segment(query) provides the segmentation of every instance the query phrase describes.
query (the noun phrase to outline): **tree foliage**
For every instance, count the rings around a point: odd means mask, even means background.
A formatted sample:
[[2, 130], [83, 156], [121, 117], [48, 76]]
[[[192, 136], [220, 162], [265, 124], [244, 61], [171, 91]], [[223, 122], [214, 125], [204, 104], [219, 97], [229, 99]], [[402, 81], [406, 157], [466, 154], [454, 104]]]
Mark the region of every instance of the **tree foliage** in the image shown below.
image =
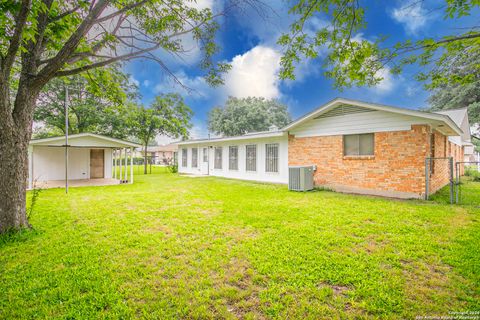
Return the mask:
[[41, 91], [52, 79], [98, 70], [97, 75], [102, 77], [102, 71], [97, 69], [119, 62], [140, 58], [156, 61], [164, 72], [178, 82], [166, 61], [166, 57], [187, 55], [192, 39], [198, 44], [201, 60], [199, 65], [207, 82], [211, 85], [222, 84], [222, 74], [230, 68], [228, 64], [215, 61], [214, 57], [219, 49], [214, 39], [219, 26], [218, 19], [242, 0], [235, 1], [222, 12], [213, 13], [209, 8], [201, 9], [194, 1], [172, 0], [97, 0], [93, 1], [77, 0], [66, 1], [54, 0], [7, 0], [0, 2], [0, 151], [0, 172], [6, 173], [0, 183], [0, 233], [12, 228], [17, 229], [29, 226], [25, 208], [28, 155], [28, 145], [31, 138], [34, 110]]
[[274, 125], [278, 127], [283, 127], [292, 120], [286, 106], [278, 101], [273, 99], [269, 100], [264, 98], [257, 97], [239, 98], [229, 97], [224, 107], [215, 107], [209, 112], [208, 121], [209, 130], [214, 133], [229, 136], [241, 135], [250, 132], [263, 131], [268, 130], [270, 126]]
[[38, 98], [34, 116], [34, 120], [45, 126], [39, 131], [35, 132], [36, 135], [48, 136], [48, 134], [55, 135], [60, 132], [65, 134], [65, 88], [68, 87], [69, 134], [89, 132], [107, 135], [118, 138], [126, 138], [128, 134], [125, 119], [128, 104], [126, 102], [137, 97], [137, 88], [129, 82], [128, 77], [121, 72], [116, 65], [112, 65], [102, 70], [98, 69], [91, 72], [96, 74], [101, 71], [100, 75], [95, 77], [95, 81], [90, 81], [92, 78], [90, 74], [78, 75], [62, 78], [55, 78], [46, 85]]
[[193, 113], [191, 109], [185, 104], [182, 97], [177, 94], [166, 94], [157, 96], [148, 109], [142, 105], [130, 108], [128, 119], [128, 125], [130, 129], [130, 134], [143, 144], [144, 149], [145, 163], [144, 171], [147, 173], [147, 148], [150, 143], [158, 135], [168, 136], [174, 138], [188, 138], [188, 131], [191, 127], [190, 121]]
[[[333, 79], [336, 87], [340, 88], [354, 86], [375, 85], [384, 79], [386, 66], [394, 73], [400, 73], [406, 65], [415, 64], [425, 67], [429, 70], [418, 75], [418, 79], [424, 81], [432, 87], [452, 81], [463, 83], [472, 81], [469, 75], [453, 78], [445, 77], [444, 73], [438, 73], [435, 66], [441, 65], [453, 55], [463, 52], [469, 54], [480, 51], [480, 27], [474, 26], [470, 29], [453, 29], [451, 34], [438, 38], [425, 38], [418, 41], [409, 40], [397, 43], [391, 47], [385, 44], [388, 37], [384, 36], [372, 41], [359, 36], [368, 24], [366, 18], [367, 3], [356, 0], [332, 0], [328, 1], [310, 0], [295, 0], [290, 8], [289, 13], [297, 18], [291, 25], [289, 32], [285, 33], [278, 39], [278, 43], [284, 48], [281, 64], [280, 78], [285, 79], [295, 79], [295, 65], [306, 59], [315, 59], [320, 57], [320, 52], [328, 52], [323, 62], [326, 76]], [[468, 15], [480, 6], [480, 0], [445, 0], [440, 3], [419, 0], [404, 3], [402, 10], [410, 10], [416, 6], [423, 5], [429, 13], [443, 11], [444, 19], [457, 19]], [[314, 24], [315, 19], [326, 20], [326, 22], [312, 32], [307, 26]], [[477, 74], [480, 69], [480, 63], [478, 60], [475, 67]]]
[[[480, 58], [480, 51], [470, 53], [468, 52], [458, 52], [457, 54], [450, 56], [437, 66], [439, 79], [463, 79], [468, 78], [469, 80], [465, 82], [454, 81], [438, 83], [428, 87], [431, 91], [431, 95], [429, 98], [430, 110], [445, 110], [463, 108], [468, 108], [468, 112], [470, 123], [473, 127], [480, 131], [480, 73], [478, 69]], [[472, 140], [477, 146], [477, 150], [480, 150], [480, 142], [477, 138]], [[473, 132], [477, 136], [480, 132]]]

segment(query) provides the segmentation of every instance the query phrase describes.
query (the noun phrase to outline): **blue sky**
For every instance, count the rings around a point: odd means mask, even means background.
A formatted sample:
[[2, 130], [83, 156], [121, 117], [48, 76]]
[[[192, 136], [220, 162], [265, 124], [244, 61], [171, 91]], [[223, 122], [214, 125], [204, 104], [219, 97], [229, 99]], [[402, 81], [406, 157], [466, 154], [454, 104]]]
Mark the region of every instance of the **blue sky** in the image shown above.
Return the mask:
[[[287, 1], [268, 0], [267, 2], [275, 12], [270, 11], [267, 20], [249, 9], [228, 16], [223, 20], [217, 40], [222, 49], [217, 59], [230, 62], [233, 68], [226, 77], [226, 85], [216, 88], [210, 88], [204, 81], [198, 66], [200, 56], [195, 42], [186, 39], [186, 46], [190, 51], [181, 60], [167, 55], [162, 58], [182, 83], [194, 91], [188, 92], [175, 84], [156, 62], [140, 60], [131, 62], [125, 66], [125, 71], [131, 75], [131, 81], [137, 83], [142, 97], [140, 101], [147, 106], [158, 93], [180, 92], [194, 112], [191, 136], [196, 138], [207, 137], [207, 114], [212, 107], [222, 105], [229, 95], [238, 97], [251, 96], [261, 96], [278, 99], [287, 105], [293, 118], [300, 116], [336, 97], [343, 97], [415, 109], [427, 106], [428, 94], [414, 78], [415, 74], [422, 69], [414, 66], [406, 68], [400, 76], [393, 76], [386, 71], [382, 82], [375, 87], [352, 88], [341, 91], [335, 89], [331, 80], [324, 77], [321, 61], [303, 61], [298, 67], [296, 81], [279, 81], [277, 75], [281, 53], [281, 49], [276, 43], [278, 36], [288, 29], [289, 22], [294, 18], [287, 13]], [[471, 26], [478, 22], [478, 12], [470, 16], [456, 21], [443, 19], [443, 12], [439, 10], [430, 10], [445, 2], [433, 0], [423, 2], [413, 1], [362, 1], [366, 6], [366, 19], [368, 27], [355, 36], [373, 40], [383, 35], [388, 36], [387, 45], [408, 39], [416, 40], [426, 37], [440, 37], [444, 35], [454, 33], [456, 28]], [[197, 5], [202, 8], [208, 7], [215, 11], [222, 10], [222, 3], [218, 0], [197, 0]], [[307, 26], [312, 29], [329, 22], [319, 15]], [[162, 143], [169, 142], [168, 138], [158, 137], [157, 142]]]

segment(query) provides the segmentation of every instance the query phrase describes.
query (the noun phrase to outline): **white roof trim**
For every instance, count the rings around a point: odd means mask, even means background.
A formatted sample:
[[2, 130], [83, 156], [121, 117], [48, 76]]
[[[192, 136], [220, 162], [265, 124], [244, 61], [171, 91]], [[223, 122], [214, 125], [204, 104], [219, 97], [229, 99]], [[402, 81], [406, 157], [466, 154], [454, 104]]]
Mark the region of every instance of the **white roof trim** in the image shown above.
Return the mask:
[[265, 132], [253, 133], [240, 136], [215, 138], [209, 139], [188, 140], [179, 142], [176, 144], [181, 145], [187, 145], [205, 143], [213, 143], [227, 141], [232, 141], [245, 140], [276, 137], [281, 137], [285, 135], [285, 131], [275, 131], [273, 132]]
[[380, 111], [385, 111], [400, 114], [423, 118], [431, 120], [441, 121], [445, 123], [457, 133], [461, 136], [462, 131], [454, 121], [449, 116], [436, 113], [432, 113], [395, 107], [382, 105], [341, 98], [337, 98], [333, 100], [298, 119], [281, 129], [284, 131], [290, 130], [298, 125], [319, 115], [339, 105], [348, 104], [372, 109]]
[[[81, 133], [79, 134], [75, 134], [69, 135], [69, 139], [79, 138], [84, 137], [93, 137], [101, 139], [107, 141], [111, 142], [115, 142], [126, 146], [135, 147], [142, 147], [140, 146], [142, 145], [131, 142], [119, 139], [106, 136], [97, 134], [89, 133]], [[65, 136], [58, 136], [60, 137], [55, 137], [39, 139], [33, 139], [30, 141], [30, 145], [42, 144], [46, 142], [53, 142], [65, 140]]]

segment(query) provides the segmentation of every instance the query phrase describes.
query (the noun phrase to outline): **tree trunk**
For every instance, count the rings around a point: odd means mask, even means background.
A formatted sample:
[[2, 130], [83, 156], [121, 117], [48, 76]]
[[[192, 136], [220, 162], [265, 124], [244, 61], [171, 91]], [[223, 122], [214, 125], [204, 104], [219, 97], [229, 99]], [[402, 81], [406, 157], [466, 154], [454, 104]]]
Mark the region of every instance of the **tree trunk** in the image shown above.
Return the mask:
[[27, 91], [26, 87], [20, 86], [15, 102], [15, 106], [12, 111], [8, 95], [4, 94], [0, 100], [0, 110], [2, 114], [0, 118], [0, 226], [0, 234], [9, 230], [30, 227], [26, 214], [26, 191], [28, 175], [28, 148], [31, 137], [31, 128], [34, 105], [38, 91], [33, 89]]
[[144, 148], [144, 174], [147, 174], [147, 158], [148, 160], [147, 155], [147, 145], [148, 147], [147, 143]]

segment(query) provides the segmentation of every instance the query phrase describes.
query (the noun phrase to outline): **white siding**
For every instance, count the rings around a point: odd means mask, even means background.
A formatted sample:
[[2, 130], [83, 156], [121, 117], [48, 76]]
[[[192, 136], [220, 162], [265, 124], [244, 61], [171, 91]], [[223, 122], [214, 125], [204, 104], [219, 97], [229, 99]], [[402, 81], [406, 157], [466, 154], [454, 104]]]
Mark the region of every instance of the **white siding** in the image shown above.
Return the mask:
[[[32, 154], [33, 162], [32, 160], [33, 166], [29, 171], [30, 175], [33, 170], [33, 181], [63, 180], [65, 177], [65, 149], [61, 147], [50, 147], [34, 146]], [[86, 179], [90, 178], [90, 148], [73, 148], [69, 148], [69, 180]], [[104, 173], [104, 178], [112, 178], [112, 149], [104, 149], [105, 154]]]
[[[201, 151], [203, 147], [209, 147], [209, 158], [208, 169], [209, 175], [216, 176], [239, 179], [279, 183], [288, 183], [288, 141], [286, 136], [282, 137], [277, 137], [236, 141], [228, 141], [214, 142], [184, 145], [180, 145], [179, 150], [186, 148], [188, 156], [187, 167], [181, 166], [181, 155], [180, 153], [179, 173], [202, 174], [202, 166], [200, 165], [200, 161], [203, 161], [203, 154]], [[279, 143], [279, 148], [278, 173], [273, 173], [265, 172], [265, 145], [271, 143]], [[251, 144], [257, 145], [257, 172], [246, 171], [246, 146]], [[238, 146], [238, 170], [229, 170], [229, 153], [228, 146]], [[222, 165], [222, 169], [214, 169], [214, 148], [219, 146], [223, 147]], [[199, 166], [196, 168], [191, 168], [191, 152], [192, 148], [199, 148]], [[207, 173], [205, 169], [203, 173]]]
[[321, 136], [347, 134], [354, 134], [375, 132], [396, 131], [410, 130], [412, 124], [426, 124], [428, 120], [418, 118], [406, 115], [401, 115], [389, 112], [381, 111], [373, 111], [362, 113], [354, 113], [346, 115], [309, 120], [290, 131], [290, 133], [298, 137]]
[[[60, 147], [33, 147], [33, 180], [41, 181], [56, 180], [61, 180], [65, 178], [65, 149]], [[87, 148], [69, 148], [69, 179], [89, 179], [89, 172], [90, 150]]]

